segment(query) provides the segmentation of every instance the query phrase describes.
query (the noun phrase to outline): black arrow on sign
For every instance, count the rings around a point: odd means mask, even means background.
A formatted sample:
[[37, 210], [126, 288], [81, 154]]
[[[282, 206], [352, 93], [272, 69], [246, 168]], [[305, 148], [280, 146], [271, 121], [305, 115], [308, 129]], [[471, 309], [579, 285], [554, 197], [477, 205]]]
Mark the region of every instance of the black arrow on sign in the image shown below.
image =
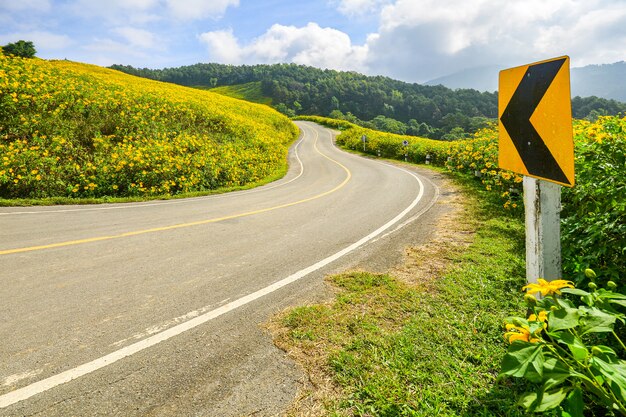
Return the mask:
[[546, 145], [529, 120], [567, 58], [556, 60], [529, 66], [500, 119], [518, 152], [527, 170], [531, 175], [556, 181], [561, 183], [570, 184], [570, 182]]

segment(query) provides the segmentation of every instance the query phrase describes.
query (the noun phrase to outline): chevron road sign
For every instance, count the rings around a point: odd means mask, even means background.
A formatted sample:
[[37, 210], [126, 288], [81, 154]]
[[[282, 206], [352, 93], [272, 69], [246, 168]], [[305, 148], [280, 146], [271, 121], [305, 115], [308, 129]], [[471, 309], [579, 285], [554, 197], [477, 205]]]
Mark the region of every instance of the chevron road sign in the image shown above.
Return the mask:
[[499, 81], [499, 168], [507, 169], [521, 174], [571, 187], [574, 183], [574, 153], [573, 148], [569, 64], [569, 57], [565, 56], [501, 71]]
[[549, 281], [561, 278], [560, 216], [560, 201], [561, 185], [574, 187], [574, 155], [570, 90], [569, 57], [565, 56], [501, 71], [499, 78], [499, 166], [524, 175], [524, 197], [526, 228], [526, 275], [528, 283], [537, 282], [539, 277]]

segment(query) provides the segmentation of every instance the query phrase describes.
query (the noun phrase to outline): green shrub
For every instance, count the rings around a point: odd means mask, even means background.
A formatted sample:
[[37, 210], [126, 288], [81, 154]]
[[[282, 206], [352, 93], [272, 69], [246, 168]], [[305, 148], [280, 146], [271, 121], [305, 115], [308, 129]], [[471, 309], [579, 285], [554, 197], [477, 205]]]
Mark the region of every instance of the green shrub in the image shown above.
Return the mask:
[[[609, 280], [606, 290], [592, 283], [589, 292], [574, 288], [573, 282], [562, 280], [547, 281], [541, 279], [524, 287], [529, 293], [525, 297], [532, 312], [528, 318], [514, 317], [507, 319], [507, 332], [505, 336], [511, 344], [503, 360], [501, 376], [509, 376], [530, 381], [535, 389], [522, 395], [518, 403], [529, 412], [542, 412], [559, 409], [561, 417], [582, 417], [585, 409], [604, 407], [609, 413], [626, 416], [626, 362], [623, 358], [626, 351], [626, 347], [616, 332], [616, 326], [624, 323], [624, 315], [619, 311], [626, 306], [626, 296], [614, 291], [617, 285]], [[537, 300], [531, 293], [540, 293], [544, 298]], [[591, 278], [595, 277], [595, 273], [588, 269], [586, 274]], [[562, 293], [569, 295], [571, 299], [563, 299], [558, 296]]]
[[575, 161], [576, 181], [575, 187], [565, 189], [562, 195], [563, 210], [562, 215], [562, 247], [564, 274], [571, 277], [579, 284], [585, 281], [584, 270], [593, 265], [602, 272], [603, 276], [617, 283], [621, 291], [626, 289], [626, 277], [620, 275], [620, 271], [626, 271], [626, 118], [604, 117], [594, 123], [582, 122], [575, 128], [576, 136]]

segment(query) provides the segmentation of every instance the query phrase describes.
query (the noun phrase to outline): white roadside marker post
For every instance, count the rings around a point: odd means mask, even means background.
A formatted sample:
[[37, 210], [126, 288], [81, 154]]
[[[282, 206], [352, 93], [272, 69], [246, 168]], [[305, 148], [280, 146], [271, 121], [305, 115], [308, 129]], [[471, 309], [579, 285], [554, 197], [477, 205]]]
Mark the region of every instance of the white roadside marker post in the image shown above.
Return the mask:
[[526, 235], [526, 277], [528, 283], [537, 283], [538, 277], [550, 281], [561, 278], [561, 249], [560, 234], [561, 186], [555, 183], [524, 176], [523, 184], [524, 192]]

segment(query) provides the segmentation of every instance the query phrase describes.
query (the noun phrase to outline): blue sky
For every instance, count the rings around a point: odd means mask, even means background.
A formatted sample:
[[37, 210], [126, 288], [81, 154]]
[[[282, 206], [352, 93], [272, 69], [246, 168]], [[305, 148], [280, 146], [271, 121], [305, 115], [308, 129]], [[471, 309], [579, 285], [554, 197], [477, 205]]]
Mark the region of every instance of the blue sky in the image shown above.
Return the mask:
[[50, 59], [67, 59], [107, 66], [114, 63], [153, 68], [173, 67], [203, 62], [246, 64], [289, 62], [342, 70], [353, 70], [372, 75], [385, 75], [407, 81], [422, 82], [469, 68], [495, 65], [504, 68], [566, 54], [571, 56], [574, 66], [617, 62], [626, 58], [626, 0], [317, 0], [0, 0], [0, 45], [22, 39], [34, 41], [40, 57]]

